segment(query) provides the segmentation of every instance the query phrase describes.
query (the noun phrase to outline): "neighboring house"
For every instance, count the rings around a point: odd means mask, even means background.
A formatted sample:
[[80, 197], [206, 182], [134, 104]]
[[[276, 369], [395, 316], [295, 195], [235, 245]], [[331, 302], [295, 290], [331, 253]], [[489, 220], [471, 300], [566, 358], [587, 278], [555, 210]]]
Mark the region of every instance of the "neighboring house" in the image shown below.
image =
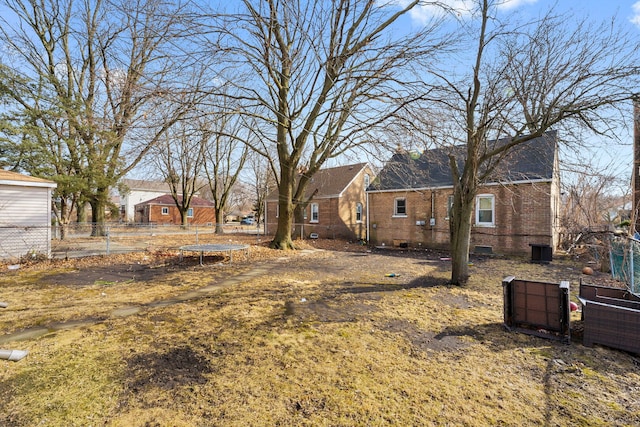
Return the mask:
[[[365, 190], [373, 179], [373, 173], [368, 163], [360, 163], [351, 165], [322, 169], [315, 173], [307, 188], [306, 198], [313, 194], [312, 199], [305, 210], [302, 228], [303, 237], [314, 237], [329, 238], [366, 239], [366, 219], [367, 211]], [[279, 212], [278, 203], [278, 194], [277, 190], [267, 197], [264, 221], [267, 233], [275, 233], [277, 228]]]
[[32, 177], [9, 171], [0, 170], [0, 259], [19, 258], [26, 255], [40, 255], [51, 256], [51, 198], [53, 189], [57, 186], [53, 181]]
[[[163, 195], [155, 198], [135, 205], [135, 221], [138, 223], [149, 223], [163, 225], [181, 225], [181, 218], [180, 213], [171, 195]], [[215, 222], [215, 205], [210, 201], [194, 196], [191, 201], [188, 213], [187, 212], [188, 223], [192, 225], [213, 225]]]
[[154, 198], [171, 193], [170, 187], [167, 183], [160, 181], [155, 181], [128, 179], [124, 179], [121, 183], [123, 188], [120, 191], [120, 211], [121, 219], [126, 222], [133, 222], [135, 219], [135, 205]]
[[[560, 193], [556, 132], [549, 133], [518, 146], [501, 162], [491, 180], [481, 185], [475, 199], [470, 246], [470, 251], [521, 254], [531, 253], [531, 245], [547, 245], [555, 248], [558, 242]], [[447, 149], [434, 149], [421, 154], [401, 152], [396, 153], [386, 165], [368, 190], [369, 208], [369, 238], [372, 244], [398, 245], [414, 247], [448, 248], [450, 240], [449, 213], [453, 198], [453, 188]], [[465, 150], [462, 146], [453, 149]]]

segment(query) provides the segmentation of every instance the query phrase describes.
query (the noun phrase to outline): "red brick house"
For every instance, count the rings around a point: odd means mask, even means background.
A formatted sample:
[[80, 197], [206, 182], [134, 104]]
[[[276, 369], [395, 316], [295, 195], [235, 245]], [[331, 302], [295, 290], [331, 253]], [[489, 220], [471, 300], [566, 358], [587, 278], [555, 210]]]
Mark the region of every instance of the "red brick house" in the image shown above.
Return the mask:
[[[373, 171], [367, 163], [361, 163], [350, 165], [321, 169], [315, 174], [307, 189], [306, 197], [315, 194], [304, 212], [304, 222], [301, 227], [304, 238], [312, 237], [329, 238], [366, 239], [367, 208], [365, 190], [373, 179]], [[265, 216], [264, 220], [266, 233], [275, 233], [278, 221], [278, 192], [274, 191], [266, 200]], [[302, 236], [292, 236], [296, 238]]]
[[[550, 132], [518, 147], [503, 159], [490, 180], [481, 185], [476, 197], [470, 247], [471, 251], [519, 254], [531, 253], [531, 245], [545, 245], [555, 248], [558, 241], [560, 194], [556, 132]], [[414, 247], [448, 248], [450, 240], [448, 214], [453, 198], [453, 188], [447, 149], [433, 149], [421, 154], [397, 152], [385, 166], [368, 190], [369, 218], [369, 239], [372, 244], [398, 245]]]
[[[171, 195], [166, 194], [135, 205], [135, 222], [140, 223], [149, 223], [165, 225], [181, 225], [181, 218], [180, 213]], [[196, 225], [213, 225], [215, 222], [215, 205], [210, 201], [194, 196], [191, 200], [190, 207], [187, 216], [189, 224]]]

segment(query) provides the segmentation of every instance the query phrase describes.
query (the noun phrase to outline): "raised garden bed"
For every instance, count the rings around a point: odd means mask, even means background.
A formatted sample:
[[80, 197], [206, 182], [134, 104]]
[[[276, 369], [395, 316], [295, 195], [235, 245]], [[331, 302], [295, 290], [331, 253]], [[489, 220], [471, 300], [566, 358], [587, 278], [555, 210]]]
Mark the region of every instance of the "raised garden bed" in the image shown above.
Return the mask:
[[546, 282], [516, 279], [513, 275], [503, 280], [504, 309], [504, 323], [507, 329], [546, 338], [558, 339], [568, 343], [570, 339], [570, 317], [569, 294], [569, 282], [551, 283]]
[[616, 288], [580, 283], [579, 299], [583, 307], [582, 312], [582, 317], [584, 328], [583, 344], [590, 347], [596, 344], [604, 345], [613, 348], [640, 354], [640, 297], [631, 293], [625, 289]]

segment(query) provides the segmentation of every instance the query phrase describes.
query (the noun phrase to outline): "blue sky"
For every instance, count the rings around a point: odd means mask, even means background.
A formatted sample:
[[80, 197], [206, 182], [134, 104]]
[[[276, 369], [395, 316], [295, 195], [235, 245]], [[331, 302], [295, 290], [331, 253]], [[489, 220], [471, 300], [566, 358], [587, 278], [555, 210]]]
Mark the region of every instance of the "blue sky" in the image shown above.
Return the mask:
[[[568, 13], [579, 19], [583, 17], [598, 23], [604, 21], [608, 21], [614, 17], [621, 30], [636, 34], [640, 43], [640, 0], [494, 0], [501, 3], [504, 14], [514, 14], [523, 18], [530, 16], [539, 16], [552, 9], [558, 13]], [[629, 124], [626, 128], [616, 129], [617, 140], [604, 138], [595, 136], [588, 141], [590, 152], [584, 152], [584, 163], [590, 163], [600, 169], [605, 169], [623, 181], [630, 181], [633, 159], [633, 132], [630, 119]], [[437, 10], [431, 6], [422, 6], [412, 11], [411, 18], [415, 26], [426, 22]], [[467, 14], [472, 4], [478, 0], [440, 0], [450, 6], [456, 8], [462, 17]], [[630, 102], [629, 106], [622, 106], [626, 112], [624, 117], [633, 118], [633, 108]], [[407, 5], [411, 0], [395, 0], [401, 5]]]

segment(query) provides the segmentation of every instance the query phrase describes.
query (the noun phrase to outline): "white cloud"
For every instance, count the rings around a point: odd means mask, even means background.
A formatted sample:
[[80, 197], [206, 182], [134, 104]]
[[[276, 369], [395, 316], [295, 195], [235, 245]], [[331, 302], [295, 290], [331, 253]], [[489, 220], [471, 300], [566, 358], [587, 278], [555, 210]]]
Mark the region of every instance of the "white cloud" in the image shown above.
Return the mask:
[[[442, 7], [428, 4], [415, 7], [410, 11], [410, 15], [413, 21], [424, 24], [431, 18], [442, 14]], [[470, 15], [477, 5], [477, 0], [441, 0], [440, 3], [454, 11], [461, 16], [466, 16]], [[503, 10], [511, 10], [529, 4], [534, 4], [539, 0], [497, 0], [498, 9]], [[409, 0], [397, 0], [398, 5], [405, 7], [409, 2]]]
[[640, 26], [640, 0], [632, 5], [633, 15], [630, 19], [630, 21], [634, 24], [638, 26]]

